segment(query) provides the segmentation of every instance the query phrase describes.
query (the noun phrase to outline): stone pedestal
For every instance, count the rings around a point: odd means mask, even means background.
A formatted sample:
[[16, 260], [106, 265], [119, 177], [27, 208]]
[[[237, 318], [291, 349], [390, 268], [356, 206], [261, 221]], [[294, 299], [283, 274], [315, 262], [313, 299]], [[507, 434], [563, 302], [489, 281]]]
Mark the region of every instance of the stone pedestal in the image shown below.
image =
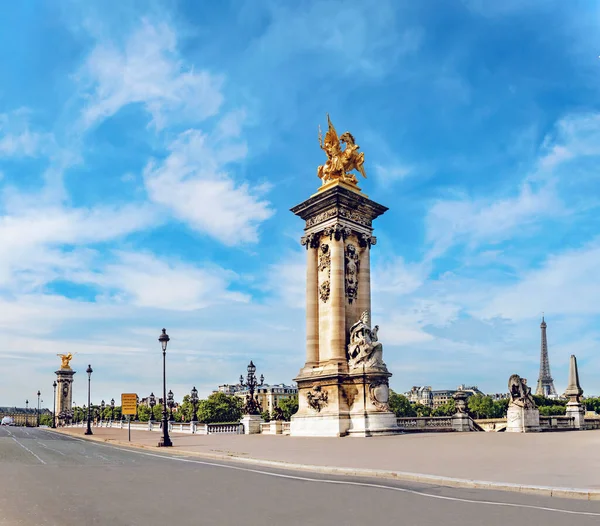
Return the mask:
[[525, 408], [515, 405], [509, 405], [507, 413], [507, 423], [506, 432], [517, 432], [521, 433], [528, 432], [537, 432], [541, 431], [539, 420], [539, 410], [536, 408]]
[[249, 415], [247, 414], [242, 417], [241, 421], [244, 426], [244, 434], [260, 434], [260, 425], [263, 421], [261, 415]]
[[585, 429], [585, 408], [582, 403], [576, 402], [571, 401], [567, 403], [566, 410], [566, 417], [574, 417], [574, 425], [576, 429]]
[[471, 427], [470, 418], [468, 414], [464, 413], [458, 413], [452, 416], [452, 427], [454, 431], [461, 432], [469, 432], [472, 430]]
[[70, 368], [66, 369], [60, 369], [55, 372], [57, 379], [56, 399], [55, 404], [56, 410], [55, 425], [58, 424], [58, 415], [59, 415], [71, 410], [72, 404], [72, 391], [73, 377], [76, 372]]
[[[298, 385], [299, 410], [291, 419], [290, 432], [292, 436], [367, 436], [398, 431], [395, 415], [388, 408], [388, 379], [391, 375], [381, 359], [382, 347], [377, 340], [377, 327], [371, 328], [370, 251], [376, 240], [372, 235], [372, 221], [388, 209], [369, 199], [356, 186], [341, 182], [327, 185], [306, 201], [291, 210], [307, 222], [302, 243], [307, 248], [306, 319], [306, 363], [295, 379]], [[350, 357], [349, 348], [354, 349], [354, 355]]]

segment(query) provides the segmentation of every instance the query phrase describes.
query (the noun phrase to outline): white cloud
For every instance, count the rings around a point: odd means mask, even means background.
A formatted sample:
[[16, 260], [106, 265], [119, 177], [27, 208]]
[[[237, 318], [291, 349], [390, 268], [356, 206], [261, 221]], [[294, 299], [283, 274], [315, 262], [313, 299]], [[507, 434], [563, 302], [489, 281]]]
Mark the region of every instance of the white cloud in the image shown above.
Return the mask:
[[243, 294], [227, 290], [229, 284], [238, 278], [235, 273], [216, 267], [202, 269], [186, 263], [161, 261], [152, 254], [140, 253], [117, 252], [118, 262], [103, 266], [98, 273], [83, 272], [72, 274], [68, 277], [74, 282], [93, 283], [108, 291], [116, 291], [112, 298], [119, 303], [123, 302], [134, 306], [187, 311], [222, 303], [249, 301], [249, 297]]
[[586, 247], [550, 256], [540, 268], [523, 273], [519, 282], [504, 289], [495, 294], [480, 312], [483, 317], [503, 316], [515, 320], [529, 319], [539, 316], [540, 312], [544, 311], [559, 315], [583, 316], [600, 314], [600, 304], [598, 300], [600, 293], [600, 283], [597, 278], [600, 271], [600, 243], [596, 241]]
[[257, 196], [267, 188], [263, 186], [251, 190], [247, 182], [239, 184], [224, 170], [227, 164], [241, 160], [246, 154], [246, 145], [242, 143], [228, 143], [212, 142], [208, 136], [197, 130], [189, 130], [180, 135], [169, 147], [170, 155], [161, 162], [152, 161], [145, 167], [144, 176], [146, 186], [150, 199], [170, 209], [175, 217], [188, 223], [192, 228], [205, 233], [228, 245], [233, 245], [256, 242], [258, 238], [258, 225], [274, 214], [268, 202]]
[[200, 121], [217, 113], [224, 98], [220, 91], [222, 79], [205, 71], [197, 71], [179, 58], [175, 31], [165, 23], [153, 24], [145, 18], [139, 29], [130, 36], [122, 48], [112, 43], [100, 42], [89, 55], [78, 77], [87, 89], [94, 90], [83, 113], [84, 126], [88, 127], [115, 114], [123, 107], [129, 104], [141, 104], [152, 117], [152, 124], [160, 129], [169, 122], [190, 121]]
[[528, 227], [538, 224], [545, 219], [565, 213], [564, 205], [558, 197], [552, 184], [547, 184], [539, 188], [525, 181], [521, 186], [517, 196], [498, 199], [481, 198], [474, 200], [468, 198], [438, 201], [431, 207], [426, 218], [427, 242], [433, 246], [431, 255], [438, 256], [454, 244], [463, 243], [473, 246], [490, 243], [494, 244], [526, 232]]
[[35, 157], [50, 150], [54, 140], [51, 134], [38, 132], [31, 129], [29, 121], [30, 112], [27, 108], [22, 108], [9, 113], [0, 114], [0, 157]]
[[88, 264], [92, 255], [85, 245], [112, 241], [144, 228], [157, 224], [159, 220], [151, 207], [130, 205], [122, 208], [112, 207], [102, 207], [87, 209], [70, 209], [59, 207], [33, 209], [27, 209], [19, 214], [0, 216], [0, 243], [4, 248], [3, 256], [0, 260], [0, 287], [16, 290], [34, 290], [54, 279], [64, 277], [65, 273], [82, 267]]
[[375, 164], [375, 174], [379, 183], [383, 185], [392, 184], [405, 178], [412, 174], [412, 168], [398, 164], [388, 165], [390, 166], [384, 166], [380, 164]]

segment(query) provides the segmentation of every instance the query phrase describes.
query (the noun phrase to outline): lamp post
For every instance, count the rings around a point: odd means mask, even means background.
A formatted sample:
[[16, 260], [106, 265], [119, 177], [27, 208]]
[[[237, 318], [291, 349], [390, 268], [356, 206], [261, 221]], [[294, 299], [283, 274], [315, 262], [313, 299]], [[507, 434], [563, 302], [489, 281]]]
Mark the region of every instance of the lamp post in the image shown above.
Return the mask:
[[173, 422], [173, 409], [175, 404], [174, 400], [174, 396], [171, 390], [170, 389], [167, 395], [167, 405], [169, 409], [169, 420]]
[[38, 428], [40, 424], [40, 399], [41, 393], [39, 389], [37, 393], [38, 402], [37, 407], [37, 412], [36, 421]]
[[196, 422], [196, 410], [199, 399], [198, 396], [198, 392], [194, 385], [191, 391], [191, 396], [190, 400], [192, 404], [193, 408], [192, 419], [191, 417], [191, 422]]
[[88, 397], [87, 420], [87, 428], [84, 435], [92, 435], [91, 422], [91, 404], [90, 400], [91, 392], [91, 375], [93, 370], [89, 364], [86, 372], [88, 375]]
[[261, 375], [259, 385], [255, 374], [256, 368], [252, 361], [247, 367], [247, 374], [246, 383], [244, 383], [243, 375], [240, 376], [240, 386], [248, 388], [249, 393], [246, 400], [245, 409], [246, 414], [255, 415], [260, 413], [260, 407], [254, 396], [256, 387], [264, 384], [264, 376]]
[[156, 404], [156, 400], [155, 396], [152, 391], [149, 397], [150, 414], [149, 418], [149, 422], [152, 423], [154, 418], [153, 410]]
[[163, 328], [158, 340], [161, 343], [163, 355], [163, 407], [162, 422], [163, 434], [158, 444], [158, 447], [172, 447], [172, 442], [169, 436], [168, 429], [169, 425], [166, 401], [167, 396], [166, 391], [166, 353], [167, 345], [170, 339], [166, 332], [166, 329]]
[[25, 419], [25, 427], [29, 426], [28, 425], [29, 418], [28, 417], [28, 406], [29, 402], [27, 398], [26, 400], [26, 404]]
[[106, 405], [105, 406], [105, 402], [102, 398], [100, 408], [101, 406], [100, 419], [100, 425], [101, 427], [104, 419], [104, 412]]
[[114, 416], [115, 402], [114, 398], [112, 398], [110, 403], [111, 407], [111, 427], [114, 420]]
[[52, 428], [56, 428], [56, 394], [57, 382], [55, 381], [54, 380], [53, 385], [54, 392], [53, 413]]

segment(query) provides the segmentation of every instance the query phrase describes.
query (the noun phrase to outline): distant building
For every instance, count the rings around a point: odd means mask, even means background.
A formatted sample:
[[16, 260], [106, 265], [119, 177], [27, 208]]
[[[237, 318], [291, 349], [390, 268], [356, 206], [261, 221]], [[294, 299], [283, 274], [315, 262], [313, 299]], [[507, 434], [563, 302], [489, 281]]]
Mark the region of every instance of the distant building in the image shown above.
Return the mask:
[[[298, 390], [296, 386], [290, 386], [282, 383], [273, 385], [263, 384], [256, 387], [255, 392], [262, 410], [271, 412], [273, 408], [279, 405], [279, 401], [286, 398], [291, 398], [298, 395]], [[236, 384], [225, 384], [219, 386], [217, 392], [221, 392], [230, 395], [237, 396], [245, 400], [249, 392], [247, 388]]]
[[413, 386], [411, 390], [405, 394], [405, 395], [411, 403], [418, 404], [434, 409], [450, 401], [457, 391], [466, 391], [470, 396], [475, 395], [484, 395], [484, 393], [479, 390], [477, 386], [471, 386], [459, 385], [456, 389], [434, 390], [429, 386]]

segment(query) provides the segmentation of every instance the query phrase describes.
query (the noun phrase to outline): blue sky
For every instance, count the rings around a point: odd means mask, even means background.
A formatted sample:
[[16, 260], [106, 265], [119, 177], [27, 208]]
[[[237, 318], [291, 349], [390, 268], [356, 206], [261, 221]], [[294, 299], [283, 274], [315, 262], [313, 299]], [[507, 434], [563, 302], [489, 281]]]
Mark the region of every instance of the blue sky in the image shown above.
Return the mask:
[[600, 125], [600, 6], [588, 1], [320, 1], [233, 0], [229, 2], [13, 2], [0, 5], [0, 241], [4, 249], [0, 261], [2, 404], [21, 405], [40, 388], [49, 403], [57, 352], [75, 352], [75, 402], [84, 403], [86, 364], [94, 366], [94, 399], [117, 397], [123, 392], [160, 391], [161, 359], [157, 338], [163, 325], [172, 337], [167, 360], [170, 385], [179, 399], [195, 385], [204, 396], [220, 383], [234, 382], [251, 358], [269, 382], [290, 382], [304, 362], [304, 254], [298, 242], [304, 225], [288, 210], [317, 190], [316, 167], [324, 161], [316, 136], [329, 111], [338, 131], [352, 131], [365, 154], [368, 179], [361, 184], [367, 195], [391, 209], [375, 223], [378, 244], [373, 250], [373, 322], [378, 324], [393, 388], [400, 391], [422, 384], [445, 388], [468, 382], [488, 392], [505, 391], [508, 377], [516, 371], [535, 385], [539, 364], [539, 324], [542, 311], [546, 313], [552, 370], [558, 390], [566, 388], [569, 354], [577, 354], [583, 389], [600, 395], [600, 286], [599, 189]]

